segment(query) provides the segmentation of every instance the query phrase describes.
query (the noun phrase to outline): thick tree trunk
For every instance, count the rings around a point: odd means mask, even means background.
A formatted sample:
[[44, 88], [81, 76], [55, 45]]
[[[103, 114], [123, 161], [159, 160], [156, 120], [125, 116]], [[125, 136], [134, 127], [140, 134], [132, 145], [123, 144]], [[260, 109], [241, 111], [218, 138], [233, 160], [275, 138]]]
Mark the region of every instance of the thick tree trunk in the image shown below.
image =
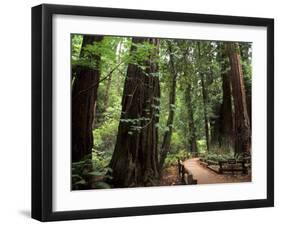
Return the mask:
[[222, 108], [222, 104], [214, 104], [212, 111], [213, 113], [211, 117], [209, 117], [210, 125], [210, 145], [217, 145], [217, 143], [220, 147], [222, 145], [222, 141], [221, 139], [222, 135], [221, 133], [222, 121], [221, 117]]
[[191, 153], [197, 153], [198, 149], [197, 150], [196, 133], [195, 125], [194, 123], [193, 110], [191, 96], [191, 84], [189, 83], [187, 84], [186, 93], [186, 100], [188, 115], [188, 136], [189, 149]]
[[248, 90], [252, 88], [250, 86], [247, 90], [246, 88], [246, 94], [247, 110], [250, 124], [251, 129], [252, 127], [252, 99], [251, 90]]
[[[205, 85], [205, 81], [204, 74], [200, 71], [201, 69], [199, 68], [199, 74], [201, 82], [202, 93], [203, 101], [203, 105], [204, 119], [205, 131], [206, 143], [207, 151], [209, 152], [210, 149], [208, 148], [210, 147], [209, 142], [209, 123], [207, 109], [207, 103], [208, 99]], [[199, 61], [201, 61], [201, 53], [200, 42], [197, 42], [198, 49], [198, 53]], [[201, 67], [201, 62], [200, 65]]]
[[[252, 97], [251, 91], [252, 89], [251, 82], [249, 82], [249, 76], [247, 81], [245, 74], [246, 70], [244, 63], [242, 66], [242, 70], [244, 75], [244, 80], [246, 96], [247, 110], [250, 123], [250, 127], [252, 124], [252, 106], [251, 95]], [[251, 45], [243, 43], [239, 45], [241, 57], [241, 60], [245, 63], [249, 63], [250, 54], [249, 53], [249, 49]]]
[[222, 45], [217, 48], [219, 52], [218, 59], [221, 66], [222, 91], [223, 96], [222, 99], [222, 103], [216, 106], [216, 109], [214, 109], [215, 115], [212, 120], [212, 144], [219, 144], [220, 148], [222, 146], [231, 147], [233, 143], [232, 139], [233, 137], [233, 116], [232, 105], [231, 88], [230, 77], [231, 75], [228, 69], [229, 65]]
[[251, 144], [250, 145], [251, 132], [249, 119], [247, 110], [246, 97], [244, 85], [243, 75], [239, 52], [238, 49], [238, 45], [235, 43], [227, 43], [226, 47], [229, 58], [231, 70], [231, 77], [232, 91], [234, 103], [234, 123], [235, 121], [234, 129], [235, 133], [234, 134], [234, 144], [235, 153], [237, 154], [250, 152]]
[[175, 68], [174, 61], [172, 53], [172, 48], [170, 43], [168, 43], [168, 49], [170, 60], [170, 70], [172, 78], [169, 97], [169, 112], [166, 126], [168, 127], [168, 130], [164, 132], [163, 140], [161, 148], [160, 157], [160, 161], [159, 166], [160, 164], [160, 169], [162, 169], [166, 158], [168, 153], [170, 149], [171, 140], [172, 134], [174, 117], [175, 111], [176, 91], [176, 85], [177, 73]]
[[233, 123], [232, 104], [231, 94], [230, 77], [230, 72], [226, 72], [222, 74], [222, 84], [223, 96], [223, 100], [221, 108], [221, 129], [222, 143], [225, 145], [232, 145], [233, 129]]
[[[128, 67], [123, 94], [122, 105], [122, 110], [115, 149], [110, 164], [112, 171], [112, 183], [114, 187], [124, 187], [147, 186], [154, 185], [157, 181], [159, 176], [158, 157], [158, 132], [156, 124], [159, 122], [159, 103], [160, 93], [159, 78], [150, 74], [158, 72], [158, 66], [155, 60], [158, 54], [159, 40], [150, 38], [133, 38], [132, 43], [135, 44], [140, 44], [144, 42], [148, 42], [154, 45], [155, 47], [151, 54], [150, 59], [143, 62], [143, 66], [147, 67], [145, 71], [136, 64], [129, 63]], [[131, 54], [135, 53], [137, 46], [133, 45], [131, 49]]]
[[[97, 97], [98, 82], [100, 77], [100, 72], [99, 68], [100, 56], [95, 55], [91, 58], [96, 62], [96, 66], [94, 69], [86, 68], [80, 68], [79, 72], [76, 77], [72, 89], [72, 162], [76, 162], [81, 160], [86, 156], [91, 155], [93, 144], [92, 125], [95, 115], [95, 109]], [[86, 45], [101, 41], [103, 37], [101, 36], [89, 36], [87, 35], [83, 37], [83, 42], [81, 51], [80, 56], [84, 58], [84, 53], [83, 49]]]

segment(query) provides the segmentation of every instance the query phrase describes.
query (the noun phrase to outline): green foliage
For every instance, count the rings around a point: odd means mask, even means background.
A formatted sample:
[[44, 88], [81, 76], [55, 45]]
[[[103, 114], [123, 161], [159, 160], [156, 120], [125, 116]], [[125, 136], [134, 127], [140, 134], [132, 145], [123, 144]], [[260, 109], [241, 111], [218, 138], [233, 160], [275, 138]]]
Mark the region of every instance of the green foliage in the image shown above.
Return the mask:
[[111, 151], [109, 152], [112, 153], [114, 146], [116, 138], [116, 135], [118, 127], [118, 121], [114, 118], [104, 117], [108, 119], [93, 131], [94, 143], [94, 149], [97, 150], [105, 152]]
[[178, 161], [178, 159], [183, 159], [188, 158], [190, 154], [185, 151], [187, 150], [181, 150], [176, 153], [169, 153], [167, 156], [165, 160], [164, 167], [174, 166], [177, 165]]
[[171, 147], [170, 152], [172, 153], [176, 153], [180, 150], [183, 150], [185, 147], [184, 139], [187, 139], [183, 136], [184, 135], [177, 130], [172, 133], [171, 143]]
[[85, 57], [79, 57], [81, 58], [73, 59], [72, 60], [72, 68], [77, 70], [78, 69], [91, 69], [98, 70], [99, 68], [97, 66], [97, 62], [94, 60], [89, 61], [89, 59]]
[[241, 157], [239, 156], [234, 155], [234, 153], [233, 152], [217, 153], [212, 152], [210, 153], [206, 153], [202, 155], [201, 156], [202, 159], [215, 162], [224, 161], [228, 161], [226, 160], [232, 159], [241, 160]]
[[72, 59], [78, 59], [80, 54], [81, 45], [82, 45], [83, 36], [81, 35], [74, 34], [74, 36], [73, 34], [71, 40], [72, 42], [72, 46], [71, 44], [72, 48], [71, 49]]
[[96, 150], [92, 152], [92, 163], [94, 167], [94, 171], [104, 174], [107, 173], [108, 169], [109, 162], [110, 160], [110, 156], [107, 152], [103, 151], [104, 152], [100, 152]]
[[95, 188], [100, 189], [106, 189], [111, 188], [110, 185], [104, 182], [98, 182], [95, 184]]
[[226, 146], [212, 145], [209, 153], [207, 152], [202, 152], [200, 153], [200, 157], [203, 159], [212, 161], [216, 162], [221, 161], [227, 161], [228, 159], [232, 159], [241, 160], [243, 156], [235, 154], [233, 148], [230, 146]]
[[[130, 55], [129, 63], [139, 65], [145, 72], [146, 68], [144, 65], [145, 65], [145, 61], [148, 60], [152, 52], [156, 50], [155, 49], [156, 47], [152, 44], [148, 42], [144, 42], [140, 43], [132, 43], [133, 50], [134, 48], [133, 54]], [[158, 58], [154, 59], [155, 60]]]
[[200, 153], [206, 153], [207, 148], [206, 144], [206, 140], [204, 139], [205, 140], [200, 139], [202, 140], [197, 140], [197, 145], [199, 154]]
[[82, 160], [78, 162], [73, 162], [72, 165], [72, 189], [76, 190], [79, 189], [100, 188], [101, 188], [101, 185], [104, 185], [103, 188], [110, 188], [110, 184], [109, 186], [104, 180], [112, 178], [107, 174], [111, 169], [107, 167], [106, 163], [100, 159], [97, 155], [98, 154], [93, 154], [92, 157], [94, 159], [90, 159], [91, 156], [87, 156]]

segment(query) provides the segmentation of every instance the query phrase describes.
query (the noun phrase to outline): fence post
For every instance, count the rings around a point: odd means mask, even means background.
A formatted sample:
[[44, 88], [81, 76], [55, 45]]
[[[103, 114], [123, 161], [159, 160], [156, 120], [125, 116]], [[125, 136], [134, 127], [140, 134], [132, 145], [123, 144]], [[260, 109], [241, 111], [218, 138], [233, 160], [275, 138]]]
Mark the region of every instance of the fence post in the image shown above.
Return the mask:
[[222, 165], [223, 165], [221, 161], [219, 161], [219, 174], [222, 174], [223, 173], [223, 169]]
[[181, 176], [181, 168], [180, 159], [178, 157], [178, 172], [180, 178]]
[[245, 165], [245, 161], [242, 161], [242, 168], [243, 172], [242, 170], [243, 174], [247, 174], [248, 172], [247, 167]]
[[182, 177], [182, 182], [185, 183], [185, 177], [184, 179], [185, 175], [185, 172], [184, 165], [181, 165], [181, 174], [182, 172], [181, 176], [182, 175], [181, 179]]

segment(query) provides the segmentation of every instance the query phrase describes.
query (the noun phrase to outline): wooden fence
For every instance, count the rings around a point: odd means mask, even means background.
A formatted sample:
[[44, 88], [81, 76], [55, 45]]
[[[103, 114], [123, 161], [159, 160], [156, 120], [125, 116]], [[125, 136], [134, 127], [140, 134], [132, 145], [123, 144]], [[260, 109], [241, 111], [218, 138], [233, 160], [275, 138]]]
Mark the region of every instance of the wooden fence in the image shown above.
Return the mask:
[[189, 169], [186, 169], [184, 165], [182, 160], [180, 159], [178, 159], [178, 170], [179, 176], [181, 179], [182, 184], [190, 185], [195, 184], [197, 184], [197, 180], [193, 178], [193, 175], [187, 170]]

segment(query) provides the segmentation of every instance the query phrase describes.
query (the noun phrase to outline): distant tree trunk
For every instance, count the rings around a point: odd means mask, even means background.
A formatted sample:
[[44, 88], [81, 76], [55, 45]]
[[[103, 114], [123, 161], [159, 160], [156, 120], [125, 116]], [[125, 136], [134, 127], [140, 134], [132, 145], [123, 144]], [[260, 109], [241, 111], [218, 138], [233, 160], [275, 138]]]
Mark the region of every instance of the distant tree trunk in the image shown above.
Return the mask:
[[238, 46], [236, 43], [227, 43], [226, 48], [228, 55], [230, 63], [231, 71], [231, 76], [232, 92], [233, 96], [235, 113], [234, 114], [235, 121], [234, 132], [235, 130], [234, 137], [234, 144], [235, 153], [237, 154], [250, 152], [251, 144], [250, 145], [251, 132], [249, 119], [247, 111], [246, 97], [244, 85], [243, 75]]
[[[91, 155], [93, 144], [92, 125], [95, 115], [95, 109], [97, 97], [98, 83], [100, 76], [99, 64], [100, 62], [100, 56], [94, 55], [91, 60], [93, 60], [97, 63], [95, 68], [84, 67], [80, 68], [73, 83], [72, 90], [72, 162], [76, 162], [79, 161], [87, 155]], [[83, 40], [80, 56], [85, 57], [83, 48], [87, 45], [92, 44], [96, 42], [100, 42], [103, 38], [102, 36], [96, 36], [84, 35]]]
[[[155, 49], [151, 52], [149, 60], [145, 60], [142, 65], [146, 67], [145, 71], [136, 64], [130, 63], [128, 66], [122, 101], [122, 110], [115, 149], [110, 164], [112, 171], [112, 183], [114, 187], [124, 187], [147, 186], [156, 184], [159, 177], [158, 156], [158, 130], [156, 125], [159, 120], [159, 105], [160, 91], [159, 78], [149, 74], [158, 72], [158, 66], [155, 60], [158, 56], [159, 40], [152, 38], [140, 38], [136, 37], [132, 39], [132, 44], [140, 44], [144, 42], [148, 42], [154, 45]], [[131, 50], [132, 55], [136, 50], [136, 45], [132, 45]]]
[[168, 43], [168, 51], [170, 59], [170, 70], [172, 78], [169, 97], [169, 112], [166, 126], [168, 127], [168, 130], [164, 132], [163, 140], [161, 148], [160, 157], [160, 161], [159, 166], [160, 164], [160, 169], [162, 169], [166, 158], [168, 153], [170, 149], [171, 140], [173, 127], [174, 116], [175, 112], [176, 90], [176, 86], [177, 74], [172, 53], [172, 48], [171, 43]]
[[211, 145], [215, 145], [219, 144], [220, 147], [222, 144], [221, 136], [222, 136], [221, 132], [222, 122], [221, 116], [222, 108], [222, 104], [214, 104], [212, 110], [213, 113], [211, 117], [209, 117], [210, 126], [210, 130], [211, 136], [210, 134], [211, 142], [210, 140]]
[[233, 130], [233, 123], [232, 104], [231, 94], [230, 77], [231, 73], [225, 71], [222, 75], [222, 84], [223, 96], [223, 100], [221, 108], [221, 129], [222, 143], [225, 145], [230, 145], [232, 144]]
[[187, 84], [186, 93], [186, 100], [188, 115], [188, 132], [188, 140], [190, 152], [195, 153], [199, 150], [197, 148], [196, 135], [196, 131], [194, 122], [193, 111], [191, 96], [191, 84], [189, 83]]
[[[205, 81], [204, 74], [200, 71], [201, 69], [199, 68], [199, 75], [200, 77], [202, 90], [203, 104], [204, 117], [205, 131], [206, 143], [207, 151], [209, 152], [210, 149], [208, 148], [210, 147], [209, 142], [209, 123], [207, 109], [207, 105], [208, 99], [205, 85]], [[198, 51], [199, 61], [201, 60], [201, 53], [200, 42], [197, 42]], [[201, 62], [200, 65], [201, 67]]]
[[[110, 73], [108, 78], [107, 81], [105, 92], [104, 101], [104, 109], [105, 113], [108, 107], [109, 98], [110, 86], [111, 88], [112, 77], [113, 73]], [[115, 63], [117, 66], [120, 65], [121, 61], [120, 63], [120, 55], [117, 54], [119, 53], [121, 48], [122, 48], [122, 40], [121, 42], [117, 43], [115, 47], [114, 45], [114, 49], [117, 57], [116, 56]]]
[[104, 107], [105, 113], [108, 107], [109, 95], [109, 93], [112, 79], [112, 74], [110, 74], [107, 80], [106, 88], [105, 92], [104, 103]]

